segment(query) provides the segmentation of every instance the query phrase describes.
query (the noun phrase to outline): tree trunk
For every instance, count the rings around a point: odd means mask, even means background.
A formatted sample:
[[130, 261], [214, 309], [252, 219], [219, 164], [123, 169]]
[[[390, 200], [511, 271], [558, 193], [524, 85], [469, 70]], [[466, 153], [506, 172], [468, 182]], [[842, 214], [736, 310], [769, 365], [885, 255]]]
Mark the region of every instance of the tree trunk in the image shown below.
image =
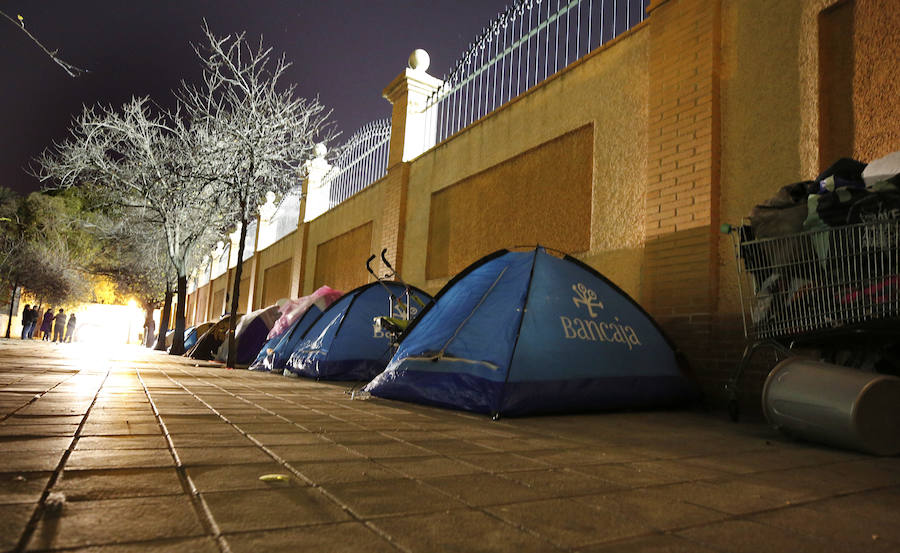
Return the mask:
[[177, 298], [175, 318], [175, 329], [173, 343], [169, 352], [171, 355], [181, 355], [185, 353], [184, 340], [186, 304], [186, 299], [187, 277], [179, 275], [177, 278]]
[[17, 281], [12, 288], [10, 303], [9, 312], [8, 323], [5, 335], [6, 338], [10, 338], [11, 328], [11, 323], [13, 318], [15, 305], [14, 305], [16, 294], [19, 285]]
[[229, 329], [227, 338], [228, 342], [228, 353], [226, 366], [234, 368], [236, 364], [237, 356], [235, 334], [239, 301], [243, 257], [247, 232], [247, 222], [242, 218], [237, 261], [235, 269], [235, 280], [233, 285], [231, 303], [231, 316], [229, 322]]
[[166, 335], [169, 329], [171, 308], [173, 293], [171, 287], [171, 283], [167, 281], [164, 304], [161, 316], [160, 325], [155, 350], [166, 351]]

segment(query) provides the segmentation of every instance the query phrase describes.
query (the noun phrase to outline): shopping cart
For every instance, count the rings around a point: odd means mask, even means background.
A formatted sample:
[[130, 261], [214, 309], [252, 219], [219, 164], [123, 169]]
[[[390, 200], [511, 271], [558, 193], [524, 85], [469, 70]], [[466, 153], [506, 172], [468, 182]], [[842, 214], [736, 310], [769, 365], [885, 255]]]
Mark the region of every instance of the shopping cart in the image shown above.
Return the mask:
[[788, 356], [794, 347], [816, 347], [825, 359], [835, 362], [838, 355], [842, 364], [852, 366], [869, 353], [898, 339], [900, 331], [900, 220], [895, 218], [799, 233], [775, 238], [755, 238], [749, 224], [738, 227], [723, 225], [722, 230], [733, 238], [744, 332], [748, 342], [742, 358], [725, 387], [730, 418], [737, 421], [739, 413], [740, 380], [754, 354], [762, 348], [771, 348], [777, 357]]

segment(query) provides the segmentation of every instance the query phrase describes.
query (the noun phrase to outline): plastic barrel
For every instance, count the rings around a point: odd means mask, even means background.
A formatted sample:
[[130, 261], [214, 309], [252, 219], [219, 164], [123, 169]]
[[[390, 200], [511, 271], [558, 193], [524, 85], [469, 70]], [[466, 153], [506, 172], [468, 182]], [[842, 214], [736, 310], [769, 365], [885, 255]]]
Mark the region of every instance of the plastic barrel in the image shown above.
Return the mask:
[[767, 377], [762, 393], [762, 408], [767, 420], [775, 427], [794, 437], [878, 455], [900, 455], [900, 378], [852, 369], [792, 356], [777, 364]]

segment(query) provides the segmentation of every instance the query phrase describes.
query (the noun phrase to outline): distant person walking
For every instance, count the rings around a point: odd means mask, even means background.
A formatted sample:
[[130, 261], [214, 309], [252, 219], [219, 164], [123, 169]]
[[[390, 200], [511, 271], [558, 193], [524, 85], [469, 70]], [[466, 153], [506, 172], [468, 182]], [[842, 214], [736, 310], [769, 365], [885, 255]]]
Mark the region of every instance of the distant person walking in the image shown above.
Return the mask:
[[49, 341], [51, 337], [50, 335], [52, 331], [53, 318], [53, 313], [51, 308], [48, 308], [46, 312], [44, 313], [40, 330], [42, 334], [42, 340]]
[[155, 335], [155, 322], [152, 316], [148, 316], [144, 323], [144, 335], [145, 339], [144, 344], [147, 348], [153, 347], [154, 343], [153, 342]]
[[76, 316], [73, 312], [72, 314], [70, 314], [67, 322], [66, 329], [65, 342], [72, 342], [75, 334], [76, 324]]
[[64, 337], [64, 332], [67, 318], [62, 308], [61, 307], [55, 317], [55, 321], [53, 335], [53, 342], [62, 342]]
[[29, 305], [25, 305], [22, 315], [22, 323], [23, 327], [21, 337], [23, 339], [30, 339], [36, 320], [36, 315]]

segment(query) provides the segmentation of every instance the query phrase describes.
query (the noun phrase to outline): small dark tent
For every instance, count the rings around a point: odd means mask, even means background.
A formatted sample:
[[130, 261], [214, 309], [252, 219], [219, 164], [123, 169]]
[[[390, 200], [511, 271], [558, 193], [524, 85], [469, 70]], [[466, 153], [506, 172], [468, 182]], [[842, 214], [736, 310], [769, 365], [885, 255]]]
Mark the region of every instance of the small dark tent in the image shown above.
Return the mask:
[[[275, 304], [245, 315], [239, 319], [235, 328], [235, 343], [237, 351], [235, 365], [247, 367], [256, 357], [266, 341], [266, 336], [280, 315], [279, 309]], [[229, 350], [229, 343], [227, 339], [222, 342], [214, 359], [221, 362], [227, 362]]]
[[227, 336], [229, 328], [229, 322], [231, 314], [222, 317], [211, 326], [207, 331], [200, 335], [196, 342], [184, 355], [191, 358], [203, 360], [213, 360], [219, 348]]
[[[184, 333], [184, 346], [186, 351], [191, 349], [196, 344], [197, 340], [211, 328], [216, 323], [212, 322], [205, 322], [196, 326], [186, 329]], [[171, 347], [172, 342], [169, 342], [167, 336], [167, 347]], [[173, 342], [174, 340], [174, 334], [173, 336]]]
[[407, 331], [387, 369], [364, 388], [373, 395], [488, 414], [519, 415], [541, 412], [558, 412], [665, 406], [681, 403], [696, 397], [695, 386], [680, 371], [673, 347], [649, 315], [624, 292], [592, 268], [571, 257], [558, 258], [539, 248], [524, 252], [501, 250], [478, 261], [448, 283]]
[[[384, 369], [392, 354], [389, 339], [375, 327], [374, 317], [389, 315], [391, 295], [406, 302], [404, 284], [393, 281], [383, 281], [368, 284], [350, 291], [325, 310], [309, 328], [288, 359], [287, 368], [291, 371], [305, 377], [327, 380], [369, 380]], [[415, 287], [409, 287], [410, 295], [419, 299], [410, 299], [410, 312], [412, 317], [422, 310], [420, 305], [427, 305], [431, 300], [431, 296]], [[405, 310], [395, 300], [393, 316], [400, 316]]]

